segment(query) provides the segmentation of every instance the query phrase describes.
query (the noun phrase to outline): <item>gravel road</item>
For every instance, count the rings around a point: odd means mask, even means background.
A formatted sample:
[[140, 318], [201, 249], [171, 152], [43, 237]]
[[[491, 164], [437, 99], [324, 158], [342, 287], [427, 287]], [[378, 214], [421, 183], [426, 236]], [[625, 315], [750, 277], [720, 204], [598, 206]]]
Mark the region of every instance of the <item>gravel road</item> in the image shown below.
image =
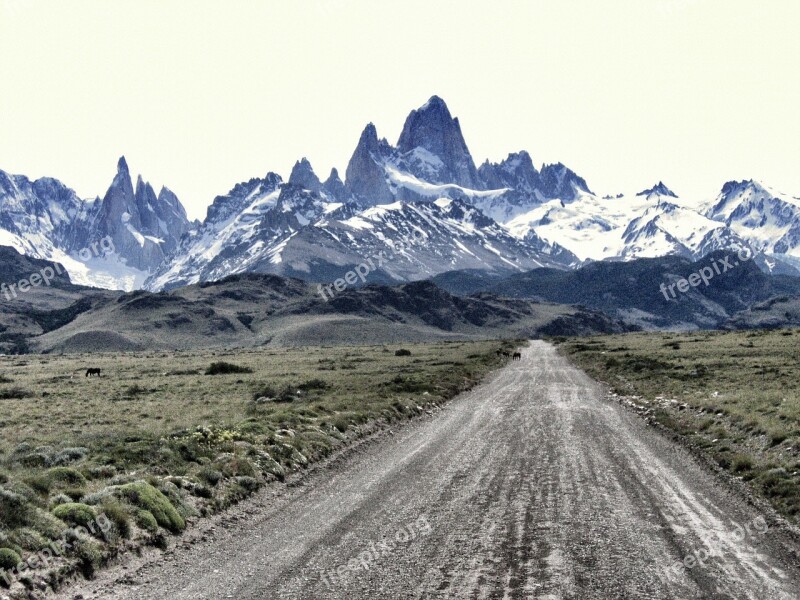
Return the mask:
[[625, 599], [725, 598], [800, 599], [800, 568], [791, 558], [799, 546], [683, 449], [604, 396], [602, 389], [543, 342], [533, 342], [521, 357], [479, 387], [449, 403], [443, 410], [352, 452], [289, 488], [269, 491], [185, 535], [186, 541], [166, 554], [153, 552], [65, 591], [58, 597], [112, 600], [269, 599], [524, 598]]

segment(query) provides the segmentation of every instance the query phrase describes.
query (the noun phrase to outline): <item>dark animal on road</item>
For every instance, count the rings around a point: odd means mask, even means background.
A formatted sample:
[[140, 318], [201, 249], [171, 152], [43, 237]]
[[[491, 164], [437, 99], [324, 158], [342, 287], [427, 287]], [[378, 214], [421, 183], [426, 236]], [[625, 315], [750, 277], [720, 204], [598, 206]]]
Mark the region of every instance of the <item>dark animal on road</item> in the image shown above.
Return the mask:
[[100, 376], [101, 372], [100, 368], [88, 368], [85, 376], [88, 377], [94, 375]]
[[521, 360], [521, 353], [519, 352], [515, 352], [512, 357], [512, 360]]

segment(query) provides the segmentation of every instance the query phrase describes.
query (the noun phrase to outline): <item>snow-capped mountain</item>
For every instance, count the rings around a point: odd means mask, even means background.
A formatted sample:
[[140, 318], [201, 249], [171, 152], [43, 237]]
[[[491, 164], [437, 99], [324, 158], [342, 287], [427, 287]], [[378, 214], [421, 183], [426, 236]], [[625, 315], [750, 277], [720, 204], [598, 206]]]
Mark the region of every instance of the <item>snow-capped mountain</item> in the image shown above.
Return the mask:
[[628, 259], [669, 255], [680, 255], [695, 260], [717, 249], [745, 247], [747, 243], [723, 223], [704, 216], [692, 203], [683, 201], [663, 183], [659, 183], [651, 188], [630, 196], [599, 197], [585, 190], [579, 190], [571, 201], [555, 200], [546, 201], [527, 213], [517, 216], [506, 223], [511, 232], [523, 240], [532, 231], [547, 240], [555, 242], [577, 254], [581, 260]]
[[[397, 201], [365, 207], [355, 202], [338, 202], [336, 194], [347, 193], [340, 188], [332, 190], [329, 181], [322, 185], [305, 158], [295, 165], [287, 184], [275, 173], [236, 186], [226, 195], [215, 199], [202, 226], [184, 238], [179, 248], [145, 284], [148, 289], [165, 289], [245, 272], [269, 272], [326, 282], [339, 277], [355, 266], [380, 256], [372, 281], [408, 281], [428, 277], [444, 271], [466, 268], [476, 268], [497, 271], [523, 271], [542, 266], [560, 266], [577, 263], [577, 259], [562, 248], [534, 239], [522, 244], [503, 227], [463, 200], [441, 197], [431, 202]], [[403, 252], [394, 251], [397, 241], [408, 246]]]
[[52, 178], [44, 178], [32, 181], [22, 175], [11, 175], [0, 170], [0, 245], [12, 246], [22, 253], [32, 257], [56, 261], [64, 265], [74, 283], [112, 289], [136, 289], [178, 244], [180, 237], [194, 227], [177, 197], [166, 187], [157, 196], [151, 186], [139, 177], [134, 191], [125, 157], [119, 159], [116, 175], [103, 199], [83, 200], [64, 184]]
[[793, 262], [800, 262], [800, 198], [790, 196], [776, 191], [760, 182], [750, 181], [732, 181], [725, 184], [713, 205], [707, 210], [706, 215], [710, 218], [724, 223], [750, 244], [757, 250]]
[[[398, 282], [427, 278], [446, 271], [520, 272], [543, 266], [569, 269], [589, 261], [680, 255], [694, 261], [716, 250], [750, 248], [756, 252], [763, 270], [800, 273], [800, 201], [753, 181], [726, 183], [716, 200], [682, 198], [661, 182], [638, 193], [600, 197], [579, 175], [561, 163], [536, 166], [528, 151], [516, 151], [500, 162], [486, 161], [477, 168], [458, 123], [442, 99], [436, 96], [408, 115], [396, 145], [379, 136], [372, 122], [361, 133], [342, 180], [335, 168], [323, 182], [306, 159], [298, 160], [286, 182], [274, 172], [239, 184], [213, 201], [202, 224], [190, 223], [178, 199], [166, 187], [157, 194], [140, 176], [134, 187], [125, 159], [120, 159], [114, 180], [103, 199], [82, 200], [56, 179], [32, 181], [0, 172], [0, 242], [37, 257], [63, 262], [75, 281], [107, 287], [165, 289], [246, 272], [276, 272], [326, 284], [369, 259], [384, 254], [381, 266], [370, 275], [372, 281]], [[75, 253], [94, 239], [111, 238], [117, 252], [113, 259], [79, 261]], [[396, 242], [415, 238], [414, 247], [394, 252]]]

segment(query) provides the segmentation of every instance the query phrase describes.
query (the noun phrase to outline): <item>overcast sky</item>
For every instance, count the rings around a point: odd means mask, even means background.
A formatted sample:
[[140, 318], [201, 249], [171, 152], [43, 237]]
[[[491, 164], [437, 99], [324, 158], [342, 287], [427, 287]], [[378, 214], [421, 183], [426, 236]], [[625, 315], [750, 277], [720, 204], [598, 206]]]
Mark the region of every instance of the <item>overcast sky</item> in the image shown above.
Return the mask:
[[104, 194], [121, 154], [125, 155], [133, 173], [176, 191], [192, 217], [202, 217], [213, 196], [227, 192], [236, 182], [275, 171], [287, 178], [294, 161], [306, 155], [323, 180], [334, 165], [343, 174], [364, 124], [374, 121], [379, 134], [395, 144], [406, 115], [436, 93], [444, 98], [459, 122], [476, 163], [499, 160], [514, 150], [528, 149], [536, 164], [562, 161], [584, 177], [595, 193], [635, 192], [662, 179], [681, 196], [714, 197], [725, 180], [755, 178], [800, 197], [800, 2], [793, 0], [438, 1], [314, 0], [261, 2], [0, 0], [0, 169], [33, 177], [56, 176], [85, 197]]

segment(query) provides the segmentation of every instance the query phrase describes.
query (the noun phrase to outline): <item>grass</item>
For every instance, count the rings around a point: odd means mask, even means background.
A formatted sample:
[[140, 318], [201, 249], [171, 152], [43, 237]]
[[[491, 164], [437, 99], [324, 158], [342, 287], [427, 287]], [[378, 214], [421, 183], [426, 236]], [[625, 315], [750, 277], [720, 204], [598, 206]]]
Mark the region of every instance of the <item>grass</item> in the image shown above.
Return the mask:
[[[352, 439], [372, 431], [373, 424], [404, 421], [476, 384], [491, 370], [504, 364], [495, 351], [513, 349], [513, 344], [484, 341], [354, 347], [309, 347], [296, 349], [133, 353], [52, 356], [30, 355], [0, 357], [0, 370], [7, 379], [0, 387], [0, 437], [0, 546], [5, 562], [30, 559], [41, 546], [62, 539], [76, 525], [104, 515], [113, 526], [113, 535], [80, 540], [56, 568], [69, 564], [89, 575], [102, 563], [102, 555], [115, 552], [114, 544], [126, 539], [163, 547], [166, 535], [181, 532], [190, 519], [217, 512], [262, 487], [323, 458]], [[101, 369], [102, 377], [84, 378], [87, 365]], [[36, 577], [36, 570], [25, 570], [25, 577]]]
[[730, 473], [748, 482], [756, 492], [769, 499], [778, 511], [796, 523], [800, 523], [800, 354], [797, 350], [800, 342], [800, 330], [759, 331], [734, 332], [654, 333], [596, 337], [589, 339], [557, 339], [561, 352], [594, 377], [609, 384], [616, 393], [630, 397], [660, 423], [683, 435]]

